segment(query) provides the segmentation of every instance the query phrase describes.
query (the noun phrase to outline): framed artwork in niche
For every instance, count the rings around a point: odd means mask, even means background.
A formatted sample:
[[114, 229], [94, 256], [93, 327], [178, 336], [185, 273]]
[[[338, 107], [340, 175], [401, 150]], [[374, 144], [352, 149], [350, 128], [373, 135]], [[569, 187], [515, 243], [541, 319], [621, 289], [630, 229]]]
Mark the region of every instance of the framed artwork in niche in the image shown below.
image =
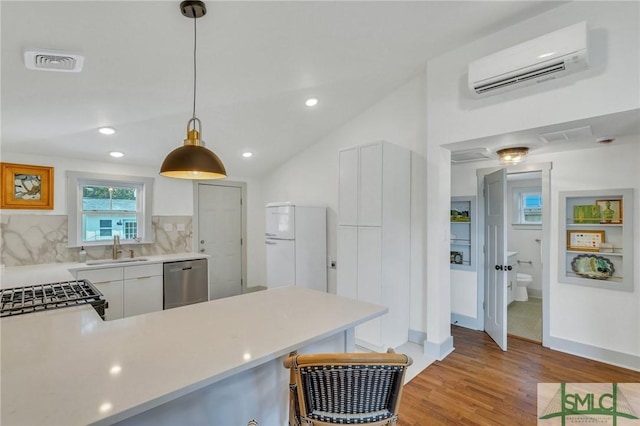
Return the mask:
[[53, 209], [54, 203], [53, 185], [54, 181], [54, 167], [29, 165], [6, 163], [0, 163], [0, 167], [2, 179], [0, 202], [0, 208], [5, 209], [28, 209], [49, 210]]

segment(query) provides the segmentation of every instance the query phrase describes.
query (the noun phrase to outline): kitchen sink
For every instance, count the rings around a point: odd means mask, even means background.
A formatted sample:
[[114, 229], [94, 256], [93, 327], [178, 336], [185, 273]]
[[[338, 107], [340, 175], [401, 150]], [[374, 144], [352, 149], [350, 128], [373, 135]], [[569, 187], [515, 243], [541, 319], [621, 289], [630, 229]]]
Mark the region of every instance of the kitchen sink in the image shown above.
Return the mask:
[[97, 265], [116, 264], [136, 262], [144, 261], [148, 261], [150, 259], [144, 258], [128, 258], [124, 259], [108, 259], [98, 260], [86, 262], [87, 265]]

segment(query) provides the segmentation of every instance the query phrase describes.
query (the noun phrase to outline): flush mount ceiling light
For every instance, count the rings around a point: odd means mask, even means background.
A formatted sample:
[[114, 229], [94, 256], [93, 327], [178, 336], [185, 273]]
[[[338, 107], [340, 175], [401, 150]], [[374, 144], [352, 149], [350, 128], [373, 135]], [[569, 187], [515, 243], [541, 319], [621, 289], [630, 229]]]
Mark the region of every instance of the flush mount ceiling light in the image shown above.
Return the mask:
[[113, 151], [109, 153], [109, 155], [115, 158], [120, 158], [124, 156], [123, 152]]
[[116, 133], [116, 131], [114, 128], [110, 127], [102, 127], [98, 129], [99, 133], [100, 133], [104, 135], [112, 135]]
[[314, 98], [310, 98], [305, 101], [305, 105], [309, 107], [312, 107], [317, 105], [318, 103], [318, 99]]
[[251, 152], [244, 152], [242, 155], [242, 157], [247, 158], [249, 158], [253, 156], [253, 153]]
[[218, 179], [227, 177], [225, 167], [217, 155], [205, 147], [205, 143], [200, 139], [201, 131], [201, 122], [196, 116], [196, 83], [197, 79], [196, 66], [197, 37], [196, 26], [196, 20], [206, 14], [206, 7], [202, 1], [192, 0], [187, 0], [180, 3], [180, 11], [185, 17], [193, 19], [194, 27], [193, 82], [193, 114], [187, 125], [187, 137], [184, 141], [184, 145], [169, 153], [162, 164], [160, 174], [167, 177], [186, 179]]
[[522, 161], [527, 154], [530, 148], [524, 147], [515, 147], [511, 148], [500, 149], [496, 152], [500, 160], [504, 164], [516, 164]]

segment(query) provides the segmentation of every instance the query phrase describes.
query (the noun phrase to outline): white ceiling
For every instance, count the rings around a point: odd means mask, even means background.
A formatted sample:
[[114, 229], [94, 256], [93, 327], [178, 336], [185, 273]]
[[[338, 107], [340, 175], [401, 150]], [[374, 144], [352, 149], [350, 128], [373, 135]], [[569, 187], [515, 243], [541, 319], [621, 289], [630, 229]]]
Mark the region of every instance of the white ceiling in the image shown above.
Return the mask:
[[[424, 69], [426, 59], [559, 5], [561, 2], [527, 1], [308, 2], [208, 2], [208, 15], [198, 20], [198, 88], [197, 115], [203, 122], [203, 139], [222, 159], [230, 176], [257, 176], [272, 169], [315, 142]], [[192, 105], [193, 22], [179, 14], [179, 1], [1, 1], [1, 62], [2, 152], [33, 153], [102, 161], [115, 161], [158, 167], [166, 154], [183, 143]], [[80, 52], [86, 57], [82, 73], [59, 73], [26, 70], [21, 53], [28, 48], [45, 48]], [[113, 137], [97, 134], [97, 127], [109, 125], [119, 130]], [[314, 96], [321, 102], [312, 110], [304, 106], [304, 99]], [[126, 153], [124, 158], [116, 160], [106, 154], [114, 149]], [[246, 150], [254, 151], [254, 157], [246, 161], [239, 155]]]

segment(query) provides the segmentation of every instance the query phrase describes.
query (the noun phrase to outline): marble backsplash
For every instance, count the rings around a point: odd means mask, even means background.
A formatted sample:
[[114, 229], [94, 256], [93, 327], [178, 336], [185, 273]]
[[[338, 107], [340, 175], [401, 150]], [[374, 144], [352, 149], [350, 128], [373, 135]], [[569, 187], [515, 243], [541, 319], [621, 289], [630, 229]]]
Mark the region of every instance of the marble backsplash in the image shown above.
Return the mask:
[[[51, 263], [77, 262], [79, 248], [68, 248], [68, 223], [66, 215], [17, 215], [3, 214], [0, 220], [0, 263], [5, 266], [18, 266]], [[124, 244], [121, 257], [128, 256], [127, 250], [133, 249], [136, 256], [144, 256], [188, 252], [192, 252], [193, 225], [191, 216], [152, 216], [152, 227], [154, 235], [154, 243], [146, 244]], [[107, 259], [112, 257], [112, 245], [85, 247], [87, 254], [87, 260]], [[177, 224], [184, 224], [184, 231], [177, 231]]]

